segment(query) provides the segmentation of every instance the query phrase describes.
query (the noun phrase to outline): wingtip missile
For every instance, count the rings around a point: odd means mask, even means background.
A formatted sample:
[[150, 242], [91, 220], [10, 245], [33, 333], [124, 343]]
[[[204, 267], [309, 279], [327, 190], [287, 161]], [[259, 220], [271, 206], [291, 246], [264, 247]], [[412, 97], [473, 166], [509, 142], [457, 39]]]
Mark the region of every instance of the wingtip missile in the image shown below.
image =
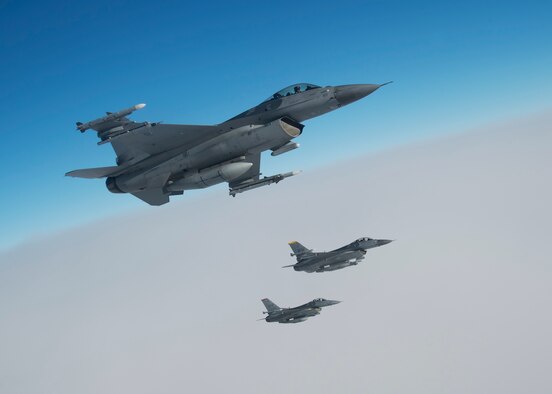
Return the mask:
[[83, 132], [89, 129], [94, 128], [105, 126], [106, 124], [109, 128], [110, 122], [115, 121], [128, 115], [137, 110], [144, 108], [147, 105], [144, 103], [140, 103], [126, 109], [121, 110], [116, 112], [107, 112], [107, 115], [103, 117], [84, 123], [80, 122], [77, 122], [77, 130]]

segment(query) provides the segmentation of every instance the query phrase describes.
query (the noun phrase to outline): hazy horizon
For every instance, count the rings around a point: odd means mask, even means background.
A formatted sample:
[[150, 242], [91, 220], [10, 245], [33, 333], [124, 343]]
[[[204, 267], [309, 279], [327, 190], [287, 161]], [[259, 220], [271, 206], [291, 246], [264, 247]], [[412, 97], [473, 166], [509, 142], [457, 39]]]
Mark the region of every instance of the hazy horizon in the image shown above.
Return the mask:
[[[267, 393], [286, 392], [477, 393], [548, 393], [552, 388], [548, 367], [552, 361], [550, 302], [552, 273], [547, 246], [551, 220], [550, 153], [552, 111], [489, 126], [463, 134], [412, 144], [309, 171], [284, 182], [231, 198], [221, 189], [197, 199], [182, 198], [165, 206], [120, 215], [26, 243], [1, 253], [0, 278], [0, 391], [12, 393], [144, 393], [173, 391]], [[364, 261], [355, 267], [325, 274], [306, 274], [279, 267], [292, 263], [287, 242], [294, 239], [315, 250], [330, 250], [361, 236], [397, 239], [394, 243], [369, 251]], [[344, 301], [306, 322], [293, 325], [269, 324], [261, 321], [264, 296], [283, 306], [294, 306], [319, 296]]]

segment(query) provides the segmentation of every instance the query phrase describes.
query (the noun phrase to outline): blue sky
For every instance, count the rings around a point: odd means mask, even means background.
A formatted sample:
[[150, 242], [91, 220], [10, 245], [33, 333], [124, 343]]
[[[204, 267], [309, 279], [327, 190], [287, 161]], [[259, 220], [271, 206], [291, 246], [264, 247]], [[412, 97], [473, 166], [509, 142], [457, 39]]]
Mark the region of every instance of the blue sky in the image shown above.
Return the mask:
[[[300, 140], [301, 149], [277, 158], [263, 157], [263, 172], [267, 174], [294, 169], [310, 169], [361, 154], [550, 108], [552, 104], [552, 6], [550, 2], [426, 2], [415, 4], [406, 1], [204, 2], [192, 5], [181, 2], [59, 2], [0, 2], [0, 105], [2, 117], [0, 156], [2, 190], [0, 194], [0, 249], [17, 242], [121, 212], [150, 208], [134, 198], [109, 194], [101, 181], [78, 180], [64, 177], [66, 171], [78, 168], [112, 165], [114, 156], [109, 145], [98, 147], [93, 133], [82, 135], [74, 130], [75, 121], [85, 121], [140, 102], [148, 103], [133, 119], [193, 124], [217, 124], [252, 106], [283, 87], [298, 81], [326, 85], [396, 81], [362, 101], [309, 122]], [[198, 193], [190, 193], [179, 201], [197, 197]], [[225, 193], [223, 186], [209, 192]]]

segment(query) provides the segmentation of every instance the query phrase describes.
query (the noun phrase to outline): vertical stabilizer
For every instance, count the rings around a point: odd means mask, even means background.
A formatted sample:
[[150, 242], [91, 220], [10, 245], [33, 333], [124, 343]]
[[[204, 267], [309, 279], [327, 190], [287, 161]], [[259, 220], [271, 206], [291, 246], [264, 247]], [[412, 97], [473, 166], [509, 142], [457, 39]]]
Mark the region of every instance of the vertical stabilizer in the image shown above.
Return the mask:
[[262, 301], [268, 313], [275, 312], [281, 310], [281, 308], [279, 307], [269, 299], [267, 298], [263, 299], [262, 300]]
[[297, 241], [292, 241], [288, 243], [293, 252], [291, 255], [296, 256], [298, 261], [305, 258], [310, 256], [313, 255], [312, 250], [308, 249]]

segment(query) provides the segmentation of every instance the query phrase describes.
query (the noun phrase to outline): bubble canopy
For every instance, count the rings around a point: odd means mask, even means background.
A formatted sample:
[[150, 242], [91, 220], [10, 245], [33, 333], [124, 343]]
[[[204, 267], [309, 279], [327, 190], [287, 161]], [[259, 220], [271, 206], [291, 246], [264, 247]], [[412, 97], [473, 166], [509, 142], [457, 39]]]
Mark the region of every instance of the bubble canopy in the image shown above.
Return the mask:
[[366, 237], [361, 238], [357, 239], [358, 242], [366, 241], [370, 241], [373, 239]]
[[297, 83], [299, 84], [294, 84], [287, 87], [277, 92], [265, 100], [264, 102], [281, 98], [282, 97], [290, 96], [299, 93], [318, 88], [320, 88], [320, 86], [312, 84], [306, 83]]

